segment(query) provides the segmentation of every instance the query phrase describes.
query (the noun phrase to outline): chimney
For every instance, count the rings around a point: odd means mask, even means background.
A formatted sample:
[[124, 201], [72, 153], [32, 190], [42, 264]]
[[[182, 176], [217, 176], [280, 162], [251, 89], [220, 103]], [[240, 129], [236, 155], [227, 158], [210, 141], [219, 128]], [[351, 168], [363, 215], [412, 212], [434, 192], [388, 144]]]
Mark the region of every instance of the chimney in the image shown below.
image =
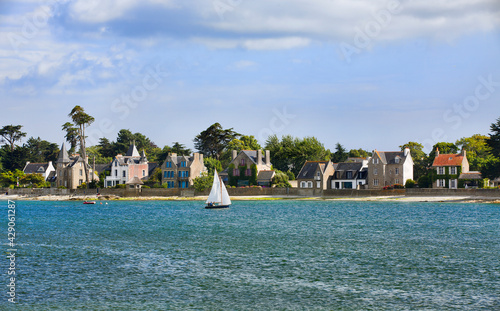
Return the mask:
[[410, 153], [410, 149], [409, 148], [405, 148], [404, 152], [404, 156], [407, 157]]
[[258, 166], [262, 165], [262, 150], [258, 149], [260, 150], [257, 150], [257, 165], [260, 165]]
[[234, 160], [237, 156], [237, 151], [236, 150], [232, 150], [232, 160]]
[[466, 152], [465, 148], [462, 148], [461, 155], [464, 157], [466, 157]]
[[270, 166], [271, 165], [270, 158], [270, 152], [269, 150], [265, 150], [265, 157], [266, 165]]
[[199, 160], [203, 165], [204, 161], [203, 163], [204, 160], [203, 157], [204, 159], [204, 155], [201, 153], [198, 154]]
[[436, 151], [436, 156], [437, 158], [440, 154], [439, 153], [439, 149], [437, 146]]

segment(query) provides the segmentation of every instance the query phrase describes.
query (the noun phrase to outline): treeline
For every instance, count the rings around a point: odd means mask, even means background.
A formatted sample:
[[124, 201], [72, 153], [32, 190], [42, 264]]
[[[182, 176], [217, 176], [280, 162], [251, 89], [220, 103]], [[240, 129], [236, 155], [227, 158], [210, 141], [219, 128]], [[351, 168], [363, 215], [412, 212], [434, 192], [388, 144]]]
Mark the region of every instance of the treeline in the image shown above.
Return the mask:
[[[227, 167], [232, 159], [232, 150], [270, 150], [272, 164], [274, 169], [282, 172], [291, 179], [298, 174], [305, 161], [317, 161], [330, 160], [335, 163], [346, 161], [348, 157], [370, 157], [372, 153], [361, 148], [347, 151], [341, 143], [336, 144], [334, 151], [330, 151], [315, 137], [298, 138], [288, 135], [280, 137], [273, 135], [267, 138], [264, 146], [260, 145], [254, 136], [241, 134], [231, 129], [224, 129], [219, 123], [215, 123], [195, 137], [193, 141], [196, 150], [205, 155], [205, 164], [212, 174], [214, 169], [221, 170]], [[145, 150], [149, 162], [155, 162], [161, 165], [170, 152], [180, 155], [190, 155], [193, 151], [180, 142], [173, 142], [171, 146], [166, 145], [161, 148], [151, 139], [139, 132], [133, 133], [127, 129], [120, 129], [114, 142], [102, 137], [96, 146], [85, 147], [85, 127], [91, 125], [93, 118], [83, 112], [83, 108], [76, 106], [69, 115], [73, 122], [64, 123], [61, 128], [71, 153], [77, 152], [88, 156], [91, 164], [95, 160], [95, 164], [106, 164], [111, 162], [114, 156], [125, 153], [134, 141], [139, 151]], [[436, 143], [428, 155], [423, 150], [423, 145], [417, 142], [409, 142], [400, 146], [401, 151], [410, 148], [414, 164], [414, 178], [420, 187], [430, 187], [435, 178], [431, 166], [435, 156], [435, 151], [438, 147], [441, 154], [448, 153], [454, 154], [465, 148], [467, 156], [471, 170], [480, 171], [484, 177], [492, 179], [500, 176], [500, 118], [491, 125], [491, 133], [487, 135], [477, 134], [457, 140], [455, 143], [443, 142]], [[29, 137], [23, 145], [17, 144], [28, 135], [22, 129], [22, 125], [5, 125], [0, 130], [3, 144], [0, 149], [0, 182], [4, 187], [12, 184], [13, 178], [23, 177], [21, 173], [15, 171], [23, 169], [27, 161], [39, 163], [57, 160], [60, 146], [37, 137]], [[158, 180], [162, 176], [153, 176]], [[280, 174], [280, 179], [285, 175]]]

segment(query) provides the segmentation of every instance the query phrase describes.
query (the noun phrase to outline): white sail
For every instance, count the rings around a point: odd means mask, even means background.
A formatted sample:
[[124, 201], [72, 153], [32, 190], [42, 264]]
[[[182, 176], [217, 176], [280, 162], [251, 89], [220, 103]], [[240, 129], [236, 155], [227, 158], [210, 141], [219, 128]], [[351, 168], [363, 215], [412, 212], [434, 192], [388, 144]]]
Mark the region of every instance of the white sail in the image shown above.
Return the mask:
[[221, 196], [221, 204], [224, 205], [230, 205], [231, 203], [231, 201], [227, 191], [226, 187], [222, 181], [221, 183], [221, 187], [222, 191]]
[[221, 193], [220, 180], [218, 176], [217, 172], [215, 169], [213, 182], [212, 186], [211, 191], [206, 202], [207, 203], [221, 203]]

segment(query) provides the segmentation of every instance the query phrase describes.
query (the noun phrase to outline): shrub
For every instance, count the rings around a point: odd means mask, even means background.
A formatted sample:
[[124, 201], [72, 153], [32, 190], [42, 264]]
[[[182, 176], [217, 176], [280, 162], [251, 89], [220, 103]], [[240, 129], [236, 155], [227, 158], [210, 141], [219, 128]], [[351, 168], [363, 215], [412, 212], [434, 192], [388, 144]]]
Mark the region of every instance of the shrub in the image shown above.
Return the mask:
[[409, 179], [410, 180], [407, 180], [405, 184], [405, 188], [414, 188], [416, 184], [417, 183], [413, 180]]
[[404, 189], [405, 187], [401, 184], [394, 184], [393, 187], [393, 189]]

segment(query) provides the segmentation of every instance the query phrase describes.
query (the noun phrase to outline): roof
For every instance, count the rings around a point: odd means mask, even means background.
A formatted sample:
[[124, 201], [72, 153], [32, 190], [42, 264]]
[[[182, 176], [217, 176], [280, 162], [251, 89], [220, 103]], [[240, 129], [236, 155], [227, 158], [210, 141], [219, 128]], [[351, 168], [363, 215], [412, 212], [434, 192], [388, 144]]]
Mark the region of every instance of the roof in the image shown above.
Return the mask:
[[483, 179], [481, 173], [477, 171], [470, 171], [466, 173], [461, 173], [459, 177], [459, 179], [468, 179], [468, 180], [472, 179], [476, 179], [481, 180]]
[[397, 164], [396, 159], [398, 158], [402, 160], [400, 163], [404, 162], [406, 158], [403, 151], [388, 151], [390, 152], [383, 151], [379, 151], [375, 150], [374, 152], [379, 155], [379, 157], [384, 164]]
[[325, 170], [328, 165], [329, 161], [306, 161], [303, 166], [298, 175], [297, 174], [297, 179], [312, 179], [314, 178], [314, 174], [318, 169], [318, 167], [323, 174]]
[[275, 171], [273, 170], [262, 170], [258, 173], [257, 180], [258, 181], [271, 181], [275, 174]]
[[464, 160], [464, 156], [461, 154], [441, 154], [435, 157], [432, 165], [433, 167], [438, 166], [461, 166]]
[[58, 156], [57, 162], [60, 163], [69, 163], [70, 161], [70, 159], [64, 143], [63, 143], [61, 147], [61, 149]]
[[109, 164], [95, 164], [95, 171], [99, 174], [100, 174], [105, 171], [110, 171], [111, 169], [111, 163], [107, 163]]
[[27, 163], [23, 171], [24, 171], [25, 174], [29, 174], [38, 173], [42, 174], [46, 172], [48, 168], [49, 164], [47, 163]]
[[131, 144], [125, 156], [132, 157], [140, 157], [140, 155], [135, 145], [135, 141]]
[[[256, 150], [242, 150], [241, 152], [243, 153], [255, 163], [253, 164], [257, 164], [258, 160], [258, 151]], [[265, 153], [263, 153], [261, 161], [263, 163], [265, 163]]]
[[139, 185], [145, 184], [136, 176], [133, 177], [133, 178], [126, 182], [126, 184], [130, 185], [134, 185], [141, 184]]
[[[358, 173], [363, 167], [363, 163], [357, 162], [358, 163], [352, 162], [343, 162], [338, 164], [332, 179], [355, 179], [358, 178]], [[353, 172], [353, 173], [350, 178], [347, 177], [347, 172]]]
[[159, 164], [157, 163], [151, 162], [149, 163], [148, 164], [148, 176], [150, 176], [154, 170], [158, 167], [159, 167]]
[[55, 182], [57, 179], [56, 171], [51, 171], [46, 179], [49, 182]]

